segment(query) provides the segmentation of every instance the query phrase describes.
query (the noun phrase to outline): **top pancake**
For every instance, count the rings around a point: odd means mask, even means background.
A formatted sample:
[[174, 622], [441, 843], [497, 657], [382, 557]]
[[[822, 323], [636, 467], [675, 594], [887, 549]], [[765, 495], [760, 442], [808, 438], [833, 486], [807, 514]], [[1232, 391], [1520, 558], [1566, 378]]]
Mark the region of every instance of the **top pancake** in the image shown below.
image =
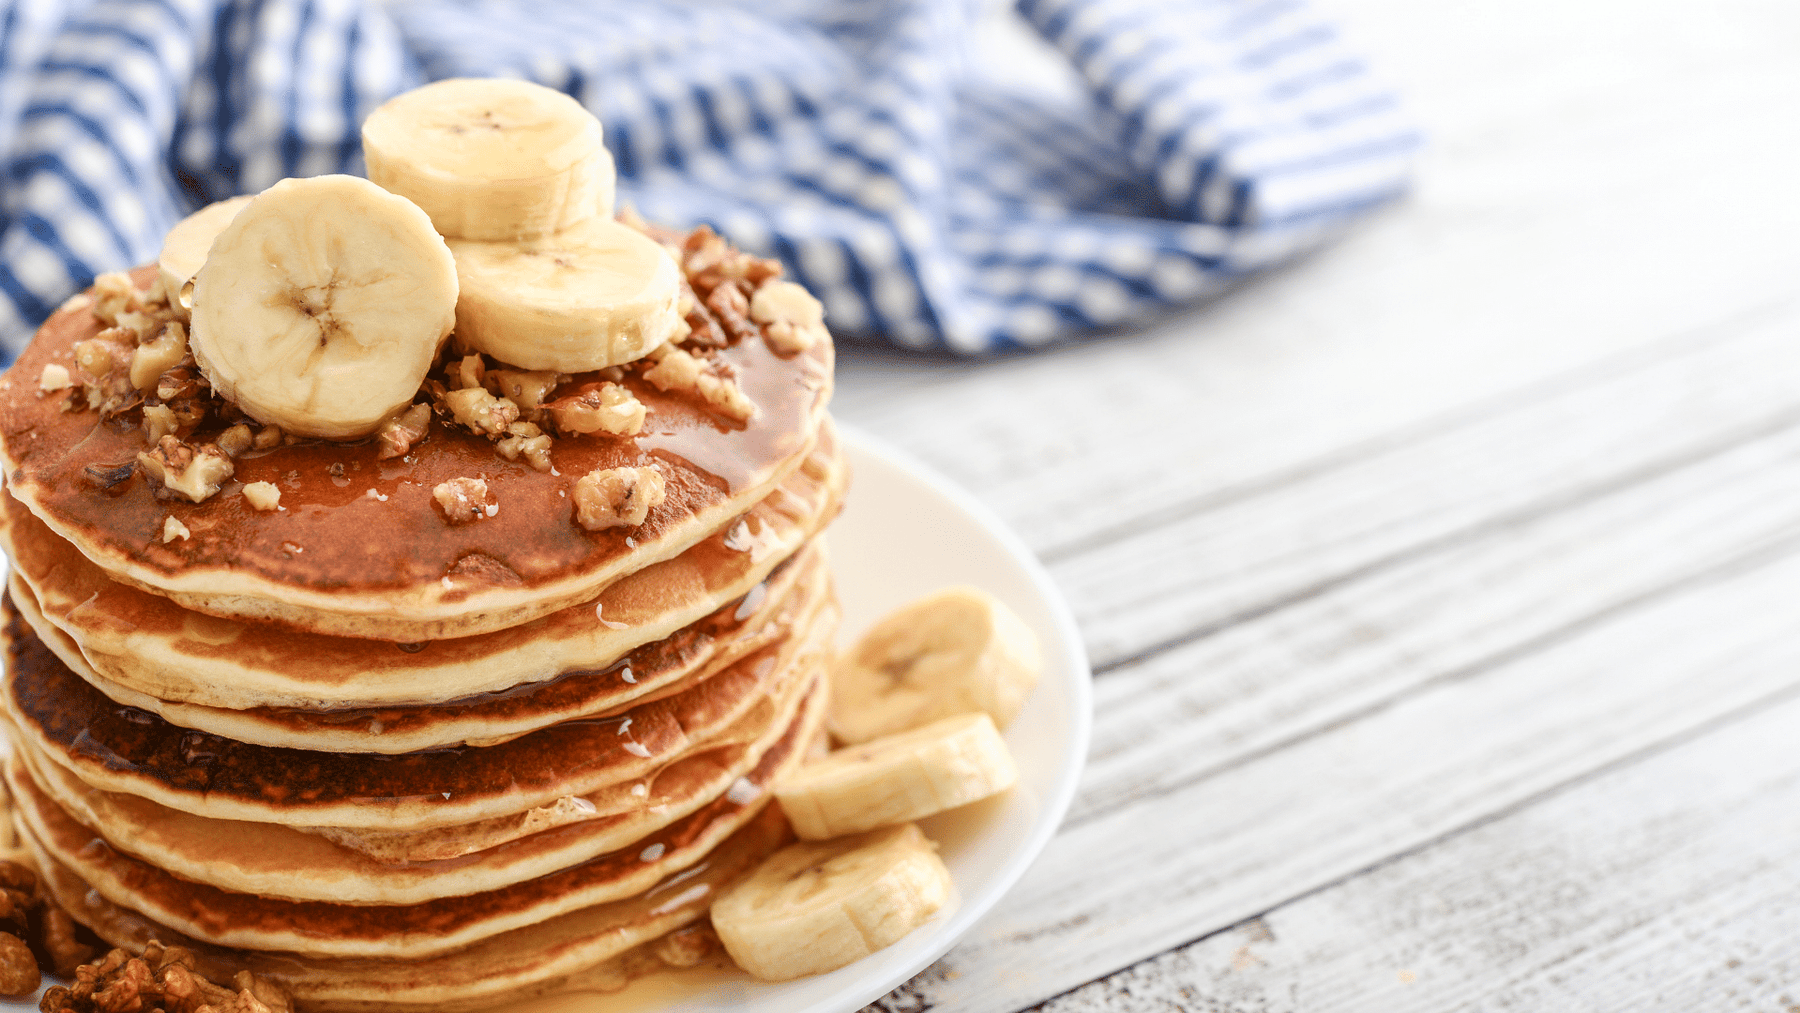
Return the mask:
[[[712, 533], [767, 494], [803, 457], [815, 438], [830, 393], [832, 350], [824, 340], [794, 357], [777, 356], [760, 338], [737, 339], [715, 355], [758, 409], [743, 425], [718, 419], [692, 394], [664, 393], [630, 370], [620, 382], [650, 409], [642, 434], [631, 439], [598, 435], [557, 438], [550, 474], [498, 456], [489, 440], [437, 422], [408, 456], [381, 462], [377, 442], [343, 443], [309, 440], [239, 457], [233, 482], [202, 503], [159, 498], [157, 484], [140, 474], [103, 490], [97, 477], [134, 461], [148, 443], [132, 412], [105, 422], [93, 411], [64, 411], [63, 399], [40, 394], [38, 380], [46, 364], [74, 368], [72, 346], [104, 329], [88, 305], [75, 300], [51, 317], [0, 383], [0, 454], [13, 496], [115, 578], [169, 596], [191, 609], [215, 615], [276, 621], [315, 632], [407, 642], [470, 635], [522, 623], [594, 595], [616, 578], [678, 553]], [[576, 479], [594, 469], [653, 466], [665, 476], [666, 498], [639, 527], [588, 531], [573, 522], [569, 494]], [[484, 478], [499, 510], [490, 518], [448, 525], [432, 500], [436, 485], [460, 476]], [[282, 511], [258, 512], [237, 492], [258, 480], [280, 487]], [[224, 425], [214, 416], [188, 442], [206, 444]], [[190, 535], [165, 544], [164, 523], [173, 515]], [[147, 287], [156, 269], [143, 268], [134, 277]], [[599, 379], [598, 374], [577, 374], [570, 388]]]

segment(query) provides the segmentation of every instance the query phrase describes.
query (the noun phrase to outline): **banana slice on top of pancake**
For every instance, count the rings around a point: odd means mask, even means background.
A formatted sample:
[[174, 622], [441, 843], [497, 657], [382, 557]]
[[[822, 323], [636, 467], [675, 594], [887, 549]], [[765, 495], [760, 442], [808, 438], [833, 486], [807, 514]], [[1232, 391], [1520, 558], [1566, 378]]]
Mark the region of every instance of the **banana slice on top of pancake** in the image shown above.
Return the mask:
[[503, 361], [530, 370], [589, 371], [636, 360], [675, 336], [683, 323], [679, 310], [680, 272], [672, 257], [645, 235], [612, 219], [595, 217], [556, 234], [515, 242], [450, 241], [457, 265], [461, 294], [457, 309], [458, 339]]
[[410, 404], [454, 322], [458, 288], [454, 259], [422, 210], [410, 202], [358, 177], [330, 175], [281, 181], [255, 198], [220, 231], [194, 281], [190, 345], [198, 365], [216, 390], [254, 418], [293, 434], [343, 440], [369, 435], [392, 414]]
[[252, 199], [254, 195], [244, 195], [207, 205], [178, 222], [167, 235], [158, 258], [159, 273], [169, 302], [176, 307], [182, 305], [180, 295], [183, 288], [197, 273], [205, 261], [217, 236]]
[[420, 205], [445, 237], [478, 240], [516, 240], [558, 232], [594, 216], [610, 217], [616, 173], [603, 144], [601, 124], [575, 100], [555, 90], [519, 79], [441, 79], [400, 95], [377, 108], [363, 123], [362, 142], [370, 180]]

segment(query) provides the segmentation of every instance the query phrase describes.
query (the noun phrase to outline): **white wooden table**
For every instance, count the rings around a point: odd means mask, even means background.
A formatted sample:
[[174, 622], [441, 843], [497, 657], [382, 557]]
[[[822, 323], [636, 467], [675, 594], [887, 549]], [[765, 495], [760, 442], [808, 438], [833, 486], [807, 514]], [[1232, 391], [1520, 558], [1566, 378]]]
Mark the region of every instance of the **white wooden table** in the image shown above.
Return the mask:
[[1681, 1010], [1800, 1010], [1800, 5], [1787, 0], [1668, 2], [1333, 0], [1352, 37], [1405, 92], [1431, 137], [1414, 195], [1331, 249], [1157, 327], [1032, 356], [970, 364], [851, 351], [843, 357], [838, 414], [942, 468], [1006, 517], [1045, 560], [1082, 624], [1097, 675], [1096, 736], [1084, 783], [1065, 827], [1022, 883], [964, 944], [877, 1007], [893, 1011]]

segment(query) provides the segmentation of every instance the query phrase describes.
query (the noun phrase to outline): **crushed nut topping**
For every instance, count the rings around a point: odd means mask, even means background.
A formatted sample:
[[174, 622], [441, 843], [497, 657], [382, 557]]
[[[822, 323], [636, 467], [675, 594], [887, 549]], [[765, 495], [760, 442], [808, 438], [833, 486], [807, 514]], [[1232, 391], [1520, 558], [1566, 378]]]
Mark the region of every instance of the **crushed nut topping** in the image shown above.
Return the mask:
[[53, 363], [44, 366], [40, 377], [39, 388], [42, 393], [51, 393], [69, 388], [75, 385], [67, 367]]
[[489, 371], [486, 378], [486, 386], [499, 397], [510, 401], [518, 407], [526, 421], [534, 422], [538, 420], [540, 408], [557, 387], [567, 380], [566, 375], [552, 371], [497, 370]]
[[170, 435], [163, 435], [154, 449], [139, 454], [137, 460], [144, 470], [161, 483], [165, 494], [179, 494], [198, 504], [215, 494], [234, 472], [235, 468], [230, 458], [215, 446], [194, 447]]
[[34, 871], [22, 862], [0, 860], [0, 995], [23, 996], [34, 993], [41, 982], [42, 969], [64, 977], [74, 976], [79, 965], [93, 956], [97, 949], [85, 941], [94, 937], [75, 924], [68, 914], [47, 898]]
[[665, 499], [665, 482], [660, 472], [654, 467], [596, 469], [576, 481], [572, 496], [577, 524], [591, 531], [623, 526], [634, 527], [644, 523], [650, 510], [662, 504]]
[[444, 370], [451, 390], [483, 387], [486, 373], [485, 361], [479, 353], [471, 353], [448, 363]]
[[[386, 460], [406, 455], [427, 434], [431, 417], [431, 407], [426, 404], [414, 404], [387, 421], [378, 432], [376, 437], [381, 449], [378, 453], [378, 460]], [[259, 434], [258, 441], [262, 439], [263, 434]], [[275, 438], [279, 439], [279, 430]]]
[[617, 436], [632, 436], [640, 433], [648, 410], [627, 388], [613, 382], [602, 382], [596, 387], [586, 387], [576, 393], [549, 403], [545, 408], [558, 431], [564, 434], [586, 434], [602, 432]]
[[[131, 358], [130, 377], [133, 386], [141, 391], [156, 389], [163, 374], [179, 365], [188, 354], [185, 328], [177, 321], [169, 321], [157, 337], [138, 344]], [[159, 393], [166, 400], [173, 396]]]
[[757, 289], [750, 301], [749, 312], [751, 320], [761, 325], [764, 339], [773, 350], [782, 355], [797, 354], [810, 348], [826, 334], [823, 324], [823, 305], [801, 286], [793, 282], [773, 280]]
[[270, 424], [258, 431], [253, 440], [253, 448], [257, 450], [267, 450], [283, 444], [283, 434], [279, 427]]
[[489, 490], [485, 480], [478, 478], [458, 477], [439, 484], [433, 489], [433, 497], [440, 508], [447, 523], [456, 524], [472, 522], [482, 518], [496, 516], [499, 506], [490, 500]]
[[688, 352], [671, 344], [665, 344], [649, 353], [648, 357], [656, 364], [644, 372], [644, 379], [663, 391], [680, 391], [696, 389], [698, 380], [703, 368], [701, 360]]
[[536, 425], [528, 422], [517, 422], [508, 427], [509, 435], [496, 444], [496, 450], [508, 460], [516, 460], [523, 456], [531, 467], [541, 472], [548, 472], [552, 465], [550, 454], [552, 439]]
[[496, 436], [506, 431], [509, 425], [519, 420], [519, 409], [515, 403], [505, 398], [497, 398], [483, 387], [478, 386], [449, 391], [444, 397], [444, 401], [455, 421], [475, 433]]
[[178, 539], [188, 540], [191, 534], [186, 525], [172, 515], [166, 517], [162, 530], [161, 541], [166, 544]]
[[665, 343], [648, 355], [656, 364], [644, 372], [644, 378], [659, 389], [666, 391], [695, 391], [712, 411], [739, 422], [745, 422], [755, 414], [756, 406], [739, 388], [735, 379], [715, 363], [708, 363], [683, 349]]
[[72, 987], [54, 986], [45, 993], [39, 1008], [46, 1013], [150, 1013], [158, 1009], [173, 1013], [289, 1013], [291, 1002], [281, 990], [244, 970], [235, 975], [230, 988], [216, 984], [195, 972], [197, 964], [193, 951], [152, 940], [140, 958], [116, 948], [98, 962], [74, 968]]
[[273, 483], [265, 481], [259, 481], [245, 484], [242, 490], [245, 500], [255, 509], [262, 512], [278, 510], [281, 493], [280, 488]]
[[215, 439], [215, 445], [228, 456], [235, 459], [252, 448], [254, 441], [254, 436], [249, 425], [239, 422], [218, 435]]

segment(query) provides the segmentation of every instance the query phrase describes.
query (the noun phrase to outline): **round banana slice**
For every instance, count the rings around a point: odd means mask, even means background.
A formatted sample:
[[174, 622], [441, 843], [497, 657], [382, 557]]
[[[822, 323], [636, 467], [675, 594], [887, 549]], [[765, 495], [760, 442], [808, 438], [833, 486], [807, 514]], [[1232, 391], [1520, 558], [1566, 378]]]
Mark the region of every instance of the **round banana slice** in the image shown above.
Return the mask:
[[197, 363], [216, 390], [254, 418], [293, 434], [344, 440], [365, 436], [412, 400], [454, 322], [457, 283], [454, 259], [424, 213], [412, 203], [358, 177], [332, 175], [282, 181], [260, 194], [220, 232], [194, 282], [190, 344]]
[[1042, 662], [1035, 634], [1017, 615], [991, 595], [974, 587], [951, 587], [911, 603], [887, 615], [834, 664], [829, 730], [841, 742], [858, 743], [966, 711], [986, 711], [1002, 729], [1015, 717], [1039, 678]]
[[445, 79], [405, 93], [378, 107], [363, 123], [362, 140], [369, 179], [419, 204], [445, 237], [481, 240], [508, 240], [534, 237], [568, 228], [611, 204], [616, 171], [603, 146], [601, 123], [570, 96], [536, 84], [512, 79]]
[[826, 972], [846, 965], [896, 941], [925, 922], [948, 901], [952, 888], [950, 874], [931, 843], [916, 826], [909, 824], [833, 841], [792, 845], [770, 856], [752, 875], [722, 892], [711, 908], [712, 923], [731, 958], [742, 968], [762, 980], [781, 981]]
[[207, 205], [178, 222], [167, 235], [158, 259], [159, 273], [166, 293], [172, 305], [178, 305], [180, 291], [197, 273], [204, 262], [217, 236], [252, 199], [254, 195], [244, 195]]
[[456, 330], [460, 340], [504, 362], [528, 370], [580, 372], [633, 361], [673, 337], [679, 324], [679, 268], [659, 245], [636, 230], [612, 220], [595, 217], [556, 234], [518, 242], [451, 241], [460, 283]]
[[805, 840], [820, 840], [918, 819], [998, 794], [1018, 781], [1018, 769], [990, 716], [983, 711], [949, 717], [927, 725], [835, 751], [822, 760], [796, 768], [774, 786], [774, 793], [798, 835]]

